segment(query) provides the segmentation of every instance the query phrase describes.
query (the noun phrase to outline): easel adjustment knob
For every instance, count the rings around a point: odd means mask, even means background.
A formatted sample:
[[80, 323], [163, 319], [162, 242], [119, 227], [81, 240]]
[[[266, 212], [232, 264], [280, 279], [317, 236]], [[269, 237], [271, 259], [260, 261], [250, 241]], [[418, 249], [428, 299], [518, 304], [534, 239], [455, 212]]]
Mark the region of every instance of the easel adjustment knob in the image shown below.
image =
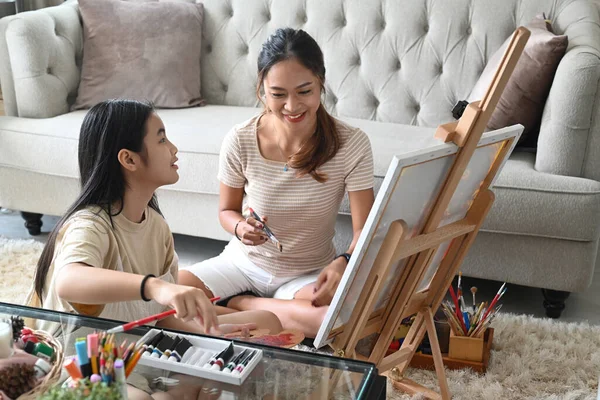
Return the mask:
[[461, 100], [456, 103], [452, 110], [452, 114], [455, 119], [460, 119], [464, 112], [464, 111], [469, 103], [465, 100]]

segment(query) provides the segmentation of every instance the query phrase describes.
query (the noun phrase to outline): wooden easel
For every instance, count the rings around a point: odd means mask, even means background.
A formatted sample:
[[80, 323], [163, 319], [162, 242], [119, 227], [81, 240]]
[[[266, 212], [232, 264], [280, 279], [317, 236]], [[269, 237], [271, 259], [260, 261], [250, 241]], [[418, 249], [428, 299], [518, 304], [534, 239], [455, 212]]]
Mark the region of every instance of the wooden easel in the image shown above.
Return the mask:
[[[440, 305], [446, 292], [476, 236], [494, 200], [494, 194], [488, 189], [512, 144], [507, 142], [501, 150], [464, 219], [439, 228], [440, 223], [454, 193], [481, 138], [482, 134], [530, 35], [527, 29], [520, 27], [515, 32], [483, 100], [468, 105], [459, 121], [439, 126], [435, 136], [445, 142], [454, 142], [459, 148], [453, 165], [421, 233], [407, 240], [407, 225], [401, 220], [394, 221], [391, 225], [348, 323], [341, 328], [331, 345], [338, 356], [365, 359], [354, 351], [359, 340], [374, 333], [380, 333], [375, 345], [367, 360], [377, 365], [381, 374], [392, 370], [391, 378], [395, 387], [410, 393], [421, 393], [431, 399], [451, 399], [445, 374], [442, 357], [434, 324], [433, 315]], [[440, 394], [402, 376], [427, 331], [440, 388]], [[373, 312], [374, 305], [379, 296], [391, 267], [404, 259], [408, 259], [395, 286], [385, 309]], [[389, 356], [385, 356], [386, 350], [404, 318], [417, 314], [415, 319], [400, 349]], [[439, 245], [451, 241], [446, 254], [433, 276], [427, 289], [417, 291]], [[335, 388], [339, 375], [332, 377], [330, 388]]]

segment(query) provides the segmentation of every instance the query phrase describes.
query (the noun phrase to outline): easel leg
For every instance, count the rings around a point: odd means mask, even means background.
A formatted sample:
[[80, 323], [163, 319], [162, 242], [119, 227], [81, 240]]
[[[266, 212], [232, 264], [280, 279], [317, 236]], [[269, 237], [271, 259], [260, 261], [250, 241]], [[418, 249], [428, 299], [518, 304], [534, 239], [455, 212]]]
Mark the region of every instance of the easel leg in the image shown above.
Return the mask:
[[440, 388], [440, 392], [442, 399], [446, 400], [451, 398], [445, 373], [442, 356], [437, 335], [433, 318], [432, 309], [428, 308], [424, 316], [429, 340], [431, 347], [436, 373]]
[[[444, 368], [442, 356], [436, 332], [431, 308], [427, 307], [418, 313], [400, 351], [405, 350], [411, 352], [408, 354], [404, 354], [403, 359], [392, 371], [399, 376], [389, 375], [393, 385], [397, 388], [408, 393], [422, 393], [429, 399], [438, 399], [447, 400], [451, 399]], [[432, 390], [428, 389], [417, 383], [402, 377], [408, 367], [412, 358], [426, 331], [427, 331], [432, 350], [436, 372], [440, 389], [439, 394]], [[394, 358], [393, 354], [382, 360], [380, 370], [388, 370], [392, 365]]]

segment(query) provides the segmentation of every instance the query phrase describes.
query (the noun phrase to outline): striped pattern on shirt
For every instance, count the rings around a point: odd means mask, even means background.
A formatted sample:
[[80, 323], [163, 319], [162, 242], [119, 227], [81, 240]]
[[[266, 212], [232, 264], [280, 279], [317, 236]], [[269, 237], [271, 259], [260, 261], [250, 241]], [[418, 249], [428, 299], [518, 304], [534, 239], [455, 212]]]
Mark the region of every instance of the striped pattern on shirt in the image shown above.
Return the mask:
[[335, 256], [333, 241], [336, 217], [345, 192], [358, 191], [372, 188], [374, 183], [373, 160], [369, 139], [363, 131], [336, 120], [340, 141], [339, 151], [333, 158], [319, 168], [319, 172], [327, 173], [327, 182], [319, 183], [310, 176], [296, 177], [296, 169], [290, 168], [284, 172], [284, 162], [265, 159], [259, 151], [257, 139], [257, 125], [262, 114], [234, 127], [227, 135], [221, 147], [218, 179], [227, 186], [245, 189], [244, 212], [250, 206], [261, 216], [268, 215], [268, 225], [283, 246], [282, 253], [270, 242], [260, 246], [248, 246], [236, 241], [243, 251], [255, 265], [278, 277], [289, 277], [298, 276], [319, 270], [328, 265]]

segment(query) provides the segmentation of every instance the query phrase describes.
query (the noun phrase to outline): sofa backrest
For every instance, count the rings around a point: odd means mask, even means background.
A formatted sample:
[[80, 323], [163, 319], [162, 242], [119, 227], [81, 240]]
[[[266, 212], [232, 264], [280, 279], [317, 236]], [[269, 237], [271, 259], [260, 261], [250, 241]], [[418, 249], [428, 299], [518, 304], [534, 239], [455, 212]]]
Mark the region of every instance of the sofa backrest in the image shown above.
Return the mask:
[[257, 58], [263, 42], [279, 27], [301, 28], [314, 37], [323, 50], [326, 64], [326, 105], [333, 114], [380, 121], [425, 126], [433, 126], [453, 120], [451, 113], [453, 105], [466, 98], [492, 54], [519, 25], [527, 24], [534, 16], [543, 12], [552, 19], [573, 0], [454, 0], [450, 1], [396, 0], [325, 0], [245, 1], [203, 0], [205, 11], [202, 63], [202, 93], [209, 103], [243, 106], [259, 105], [255, 93], [257, 70]]
[[[327, 86], [326, 105], [333, 115], [432, 127], [452, 120], [451, 109], [456, 102], [467, 97], [490, 57], [517, 26], [525, 25], [536, 15], [545, 12], [556, 33], [568, 35], [570, 45], [556, 72], [542, 118], [535, 167], [538, 171], [600, 180], [600, 15], [598, 6], [590, 0], [202, 0], [205, 6], [201, 64], [202, 94], [211, 104], [254, 106], [259, 104], [255, 96], [256, 60], [262, 44], [277, 27], [303, 28], [316, 39], [325, 53]], [[0, 19], [0, 76], [7, 115], [36, 118], [44, 118], [66, 113], [77, 93], [83, 49], [81, 24], [76, 0], [69, 0], [62, 5]]]

